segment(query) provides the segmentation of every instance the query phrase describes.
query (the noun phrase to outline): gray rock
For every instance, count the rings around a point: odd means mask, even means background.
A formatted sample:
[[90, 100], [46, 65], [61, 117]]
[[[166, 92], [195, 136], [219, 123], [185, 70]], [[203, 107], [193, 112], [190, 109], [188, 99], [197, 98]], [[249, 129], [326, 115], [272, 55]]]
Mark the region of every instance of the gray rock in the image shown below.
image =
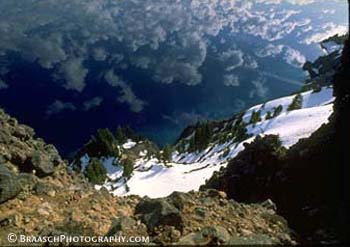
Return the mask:
[[12, 225], [14, 225], [16, 222], [16, 216], [14, 215], [7, 215], [7, 216], [0, 218], [0, 228], [6, 227]]
[[33, 190], [38, 182], [38, 178], [31, 174], [24, 173], [20, 173], [17, 178], [18, 182], [23, 190]]
[[180, 211], [174, 205], [170, 203], [165, 199], [149, 199], [147, 198], [142, 201], [136, 206], [135, 213], [140, 215], [141, 219], [146, 226], [150, 229], [154, 229], [156, 226], [163, 225], [173, 226], [177, 229], [181, 230], [183, 227], [183, 219]]
[[191, 200], [190, 196], [187, 194], [179, 192], [173, 192], [167, 199], [167, 201], [173, 205], [178, 209], [181, 211], [184, 207], [187, 202]]
[[13, 133], [12, 134], [13, 136], [18, 138], [22, 140], [22, 141], [26, 141], [32, 138], [34, 135], [35, 134], [33, 129], [27, 126], [23, 125], [21, 125], [14, 129]]
[[234, 237], [229, 240], [228, 244], [231, 245], [249, 245], [253, 246], [264, 245], [271, 245], [282, 244], [278, 242], [277, 242], [267, 235], [263, 234], [256, 234], [246, 237], [241, 236], [239, 237]]
[[20, 183], [19, 183], [17, 179], [17, 175], [11, 171], [6, 167], [4, 165], [0, 165], [0, 203], [6, 202], [7, 201], [15, 197], [20, 193], [21, 189]]
[[120, 232], [124, 232], [131, 229], [136, 225], [137, 225], [137, 221], [129, 217], [122, 216], [122, 217], [114, 219], [111, 228], [107, 234], [107, 236], [112, 236], [118, 234], [120, 234]]
[[28, 159], [26, 163], [27, 169], [33, 169], [36, 171], [36, 175], [39, 177], [44, 177], [53, 173], [55, 168], [54, 164], [50, 156], [42, 152], [36, 151], [35, 150], [32, 154], [30, 159]]
[[205, 218], [206, 214], [206, 209], [201, 207], [197, 207], [197, 209], [196, 207], [194, 211], [195, 213], [195, 214], [201, 218]]
[[198, 232], [194, 233], [191, 233], [181, 238], [177, 244], [180, 245], [211, 245], [224, 244], [230, 241], [231, 236], [230, 235], [225, 228], [218, 226], [210, 226], [204, 228]]
[[39, 182], [35, 184], [34, 189], [34, 193], [35, 191], [36, 195], [38, 195], [43, 196], [41, 195], [46, 195], [48, 194], [50, 190], [52, 190], [51, 186], [48, 186], [48, 185], [44, 183], [39, 181]]

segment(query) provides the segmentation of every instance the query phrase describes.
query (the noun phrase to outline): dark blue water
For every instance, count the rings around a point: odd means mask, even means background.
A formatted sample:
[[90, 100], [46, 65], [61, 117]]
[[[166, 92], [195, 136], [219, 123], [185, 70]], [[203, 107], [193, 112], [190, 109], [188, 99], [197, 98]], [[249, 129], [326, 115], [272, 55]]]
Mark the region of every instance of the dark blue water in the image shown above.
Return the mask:
[[[142, 133], [160, 145], [173, 142], [179, 135], [181, 131], [186, 125], [201, 119], [221, 119], [230, 116], [239, 110], [235, 104], [236, 99], [242, 100], [248, 106], [261, 102], [263, 99], [257, 97], [249, 98], [249, 92], [253, 86], [249, 82], [257, 76], [257, 72], [250, 70], [240, 72], [242, 84], [239, 88], [223, 86], [221, 74], [222, 69], [215, 59], [208, 59], [201, 70], [205, 80], [197, 86], [189, 86], [179, 83], [165, 84], [154, 82], [149, 74], [143, 70], [132, 68], [116, 72], [120, 76], [126, 79], [136, 95], [147, 103], [143, 111], [138, 113], [132, 112], [127, 104], [118, 102], [117, 98], [120, 89], [111, 87], [101, 79], [99, 72], [104, 69], [104, 64], [92, 62], [86, 65], [90, 72], [86, 80], [87, 86], [82, 93], [63, 89], [53, 78], [53, 71], [42, 69], [38, 64], [25, 61], [15, 54], [11, 54], [7, 59], [11, 62], [10, 71], [5, 78], [6, 82], [11, 86], [6, 90], [0, 90], [0, 105], [9, 113], [24, 123], [33, 127], [38, 135], [48, 142], [55, 144], [64, 155], [68, 155], [81, 147], [98, 128], [106, 128], [115, 129], [120, 125], [128, 125], [138, 132]], [[273, 82], [269, 81], [266, 85], [269, 89], [266, 99], [287, 94], [298, 88], [297, 86], [287, 85], [277, 81]], [[66, 110], [58, 114], [48, 116], [46, 112], [48, 107], [57, 99], [63, 102], [69, 102], [76, 105], [77, 111]], [[104, 99], [102, 105], [87, 112], [82, 110], [83, 102], [97, 96]]]

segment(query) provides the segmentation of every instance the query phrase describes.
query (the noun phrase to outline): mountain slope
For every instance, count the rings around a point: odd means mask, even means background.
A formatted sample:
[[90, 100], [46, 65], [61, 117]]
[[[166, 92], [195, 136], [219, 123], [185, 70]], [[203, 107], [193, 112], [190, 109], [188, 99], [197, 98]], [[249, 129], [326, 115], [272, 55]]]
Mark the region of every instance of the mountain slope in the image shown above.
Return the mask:
[[[190, 152], [190, 143], [196, 134], [196, 129], [180, 139], [171, 155], [171, 160], [163, 161], [155, 151], [150, 155], [146, 145], [143, 150], [139, 148], [145, 141], [136, 141], [128, 140], [118, 146], [121, 151], [121, 155], [99, 158], [107, 171], [107, 178], [102, 185], [115, 195], [131, 195], [148, 196], [152, 198], [163, 197], [168, 195], [175, 191], [187, 192], [193, 190], [198, 190], [213, 173], [223, 167], [240, 152], [245, 149], [243, 143], [250, 143], [259, 135], [279, 134], [283, 146], [289, 148], [303, 138], [307, 138], [323, 124], [328, 122], [328, 118], [332, 114], [333, 100], [333, 91], [331, 87], [325, 87], [318, 91], [308, 91], [300, 94], [301, 104], [295, 109], [289, 109], [299, 94], [281, 98], [252, 107], [239, 116], [226, 121], [215, 123], [211, 127], [212, 134], [208, 141], [208, 145], [205, 149]], [[134, 168], [130, 178], [125, 178], [123, 171], [123, 166], [121, 160], [124, 155], [128, 157], [133, 149], [135, 150], [133, 156]], [[243, 139], [237, 141], [235, 129], [238, 123], [243, 123], [246, 133]], [[81, 157], [81, 167], [87, 167], [91, 159], [87, 153]], [[259, 113], [259, 119], [252, 124], [252, 115]], [[101, 185], [95, 187], [100, 190]]]
[[[157, 199], [141, 198], [137, 196], [119, 197], [113, 197], [105, 190], [98, 191], [78, 172], [71, 171], [66, 162], [62, 160], [52, 145], [48, 145], [41, 138], [36, 138], [32, 129], [24, 125], [18, 124], [16, 120], [0, 110], [0, 242], [0, 246], [16, 245], [20, 246], [59, 245], [59, 243], [35, 242], [21, 242], [21, 237], [14, 243], [8, 241], [8, 234], [24, 235], [30, 238], [43, 239], [54, 236], [59, 237], [63, 235], [67, 238], [60, 244], [92, 245], [92, 242], [65, 242], [75, 236], [83, 236], [91, 241], [91, 237], [98, 236], [107, 238], [113, 236], [122, 242], [93, 243], [110, 245], [115, 244], [125, 245], [137, 237], [142, 244], [151, 244], [168, 245], [172, 243], [181, 245], [212, 244], [296, 244], [285, 220], [276, 214], [275, 205], [270, 200], [260, 204], [249, 205], [238, 203], [233, 200], [228, 200], [225, 193], [214, 190], [188, 193], [174, 193], [166, 198]], [[129, 142], [123, 147], [132, 149], [133, 143]], [[120, 236], [126, 237], [123, 242]], [[140, 242], [131, 242], [135, 244]]]

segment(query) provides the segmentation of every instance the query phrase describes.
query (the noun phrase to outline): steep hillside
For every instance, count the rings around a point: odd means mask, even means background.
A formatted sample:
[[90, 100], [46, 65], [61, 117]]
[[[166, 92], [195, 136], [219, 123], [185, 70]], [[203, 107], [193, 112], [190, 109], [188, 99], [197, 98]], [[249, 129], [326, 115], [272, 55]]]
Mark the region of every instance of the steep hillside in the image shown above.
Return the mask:
[[[16, 120], [0, 110], [0, 245], [18, 244], [20, 246], [38, 246], [38, 243], [20, 242], [20, 237], [15, 243], [7, 241], [9, 234], [32, 236], [43, 239], [54, 236], [66, 236], [66, 238], [77, 236], [91, 237], [96, 236], [109, 238], [114, 236], [118, 240], [123, 242], [115, 243], [124, 245], [138, 236], [145, 244], [165, 244], [174, 243], [183, 245], [190, 244], [295, 244], [292, 234], [287, 225], [286, 221], [275, 213], [276, 209], [274, 203], [269, 200], [263, 203], [250, 205], [238, 203], [233, 200], [228, 200], [225, 193], [214, 190], [208, 190], [203, 192], [175, 193], [165, 198], [157, 199], [142, 198], [137, 196], [119, 197], [113, 197], [106, 190], [96, 191], [81, 174], [70, 169], [66, 162], [62, 160], [54, 147], [35, 137], [32, 129], [24, 125], [18, 124]], [[128, 141], [122, 148], [131, 150], [139, 144]], [[115, 244], [114, 242], [105, 242], [99, 244]], [[119, 236], [125, 237], [124, 243]], [[74, 244], [85, 243], [73, 241]], [[39, 244], [46, 245], [47, 241]]]

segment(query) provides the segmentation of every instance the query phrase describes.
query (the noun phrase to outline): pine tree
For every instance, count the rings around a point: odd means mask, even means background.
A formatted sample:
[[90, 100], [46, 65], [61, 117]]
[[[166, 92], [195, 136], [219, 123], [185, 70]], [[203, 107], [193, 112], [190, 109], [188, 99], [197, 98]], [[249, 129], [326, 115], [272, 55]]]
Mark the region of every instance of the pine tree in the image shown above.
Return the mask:
[[265, 119], [268, 120], [273, 118], [273, 116], [271, 112], [272, 111], [268, 111], [266, 115]]
[[125, 143], [127, 141], [127, 137], [126, 136], [123, 128], [119, 126], [116, 130], [115, 136], [117, 141], [121, 144]]
[[243, 121], [239, 123], [238, 124], [236, 128], [235, 137], [235, 142], [239, 143], [249, 138], [250, 137], [247, 132], [246, 126], [246, 122], [245, 124]]
[[105, 156], [118, 156], [119, 154], [117, 147], [117, 142], [115, 139], [115, 138], [109, 129], [99, 129], [97, 133], [97, 137], [101, 146], [102, 155]]
[[302, 107], [303, 98], [302, 98], [301, 94], [297, 94], [294, 98], [292, 102], [289, 106], [287, 110], [290, 111], [301, 109]]
[[86, 166], [85, 174], [89, 181], [94, 184], [103, 184], [106, 178], [107, 171], [105, 167], [103, 166], [101, 161], [98, 159], [95, 158], [91, 159], [87, 167]]
[[90, 157], [103, 157], [112, 156], [116, 157], [119, 156], [119, 151], [116, 139], [115, 138], [111, 132], [107, 129], [101, 129], [97, 131], [96, 136], [92, 136], [91, 140], [85, 145], [86, 151], [86, 153], [88, 153]]
[[169, 160], [170, 162], [172, 158], [172, 150], [171, 146], [167, 144], [168, 145], [165, 145], [162, 151], [163, 151], [162, 154], [162, 159], [166, 164]]
[[195, 136], [194, 134], [189, 141], [189, 145], [188, 150], [190, 152], [194, 152], [196, 151]]
[[129, 158], [125, 158], [127, 159], [124, 159], [121, 163], [123, 167], [123, 176], [128, 179], [131, 178], [132, 173], [134, 169], [134, 165], [132, 160]]
[[252, 113], [250, 121], [250, 124], [256, 125], [255, 124], [261, 121], [261, 113], [260, 109], [259, 111], [255, 111], [255, 109]]
[[283, 107], [284, 106], [280, 105], [274, 109], [273, 118], [279, 116], [282, 112], [283, 111]]

